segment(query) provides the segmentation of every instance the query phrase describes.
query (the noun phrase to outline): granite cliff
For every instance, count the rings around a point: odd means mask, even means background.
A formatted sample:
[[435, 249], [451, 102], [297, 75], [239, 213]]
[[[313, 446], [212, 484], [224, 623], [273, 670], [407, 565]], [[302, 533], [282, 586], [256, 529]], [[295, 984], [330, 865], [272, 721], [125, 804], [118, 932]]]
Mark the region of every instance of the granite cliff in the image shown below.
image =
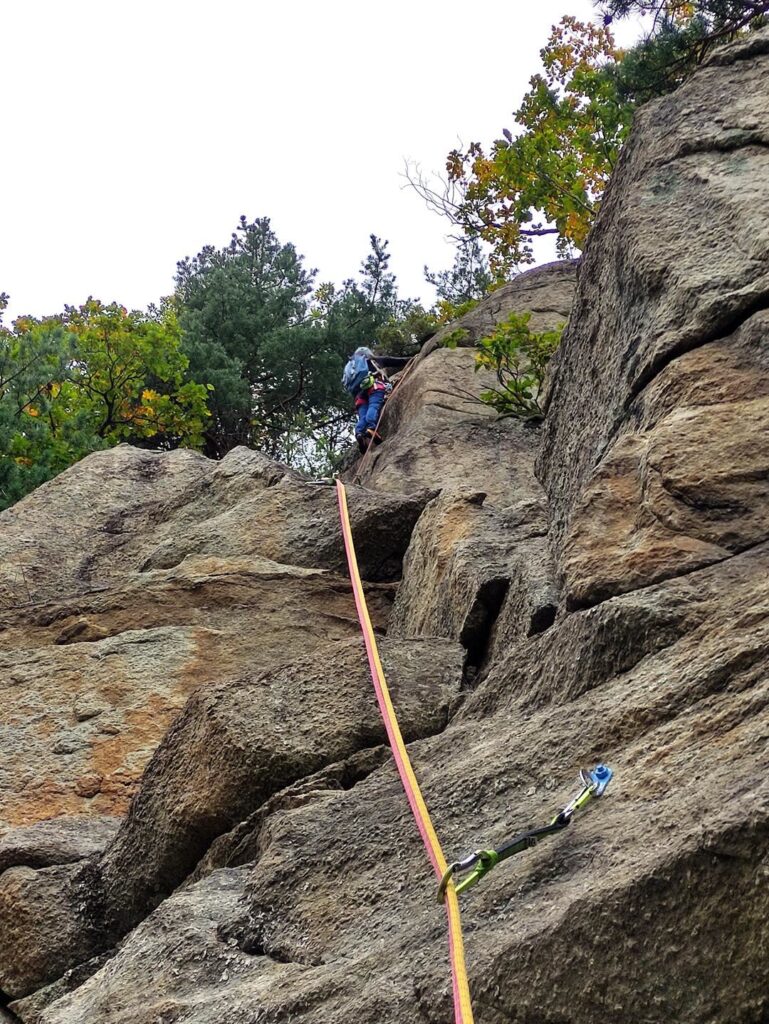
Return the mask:
[[[428, 343], [385, 413], [386, 443], [348, 473], [351, 514], [371, 611], [411, 756], [447, 854], [460, 855], [545, 819], [571, 795], [577, 766], [605, 759], [617, 772], [607, 796], [568, 831], [505, 865], [461, 899], [477, 1024], [591, 1024], [595, 1022], [762, 1024], [769, 1014], [769, 31], [724, 49], [675, 94], [642, 107], [580, 264], [555, 264], [523, 274], [463, 318], [466, 347]], [[0, 1019], [35, 1024], [213, 1024], [445, 1022], [452, 1018], [444, 918], [376, 710], [347, 575], [333, 489], [241, 448], [217, 464], [187, 451], [159, 454], [122, 446], [84, 460], [0, 516]], [[511, 310], [532, 310], [534, 327], [570, 321], [552, 366], [543, 425], [501, 420], [471, 397], [483, 387], [469, 346]]]

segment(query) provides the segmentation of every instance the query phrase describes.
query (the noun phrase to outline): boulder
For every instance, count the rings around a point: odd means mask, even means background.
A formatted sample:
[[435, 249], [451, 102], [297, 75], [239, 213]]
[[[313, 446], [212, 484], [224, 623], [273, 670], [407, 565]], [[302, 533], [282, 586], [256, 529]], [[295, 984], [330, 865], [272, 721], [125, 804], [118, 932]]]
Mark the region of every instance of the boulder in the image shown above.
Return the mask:
[[[337, 528], [335, 488], [314, 482], [257, 452], [237, 447], [218, 463], [189, 450], [156, 452], [120, 445], [114, 449], [90, 455], [0, 515], [0, 608], [34, 604], [106, 588], [149, 569], [172, 568], [191, 555], [224, 558], [262, 557], [285, 564], [335, 571], [344, 570], [344, 550]], [[396, 579], [413, 525], [430, 495], [395, 496], [365, 494], [352, 487], [348, 500], [354, 535], [376, 538], [377, 554], [363, 552], [361, 569], [364, 579]]]
[[[211, 843], [283, 788], [366, 747], [380, 746], [386, 735], [373, 696], [362, 641], [315, 645], [311, 655], [245, 680], [197, 689], [157, 750], [143, 776], [142, 785], [121, 828], [98, 861], [39, 870], [12, 867], [0, 876], [0, 988], [17, 998], [53, 981], [62, 973], [114, 944], [191, 873]], [[458, 695], [462, 678], [462, 651], [456, 643], [438, 640], [415, 641], [391, 640], [383, 645], [383, 657], [406, 739], [444, 729], [450, 702]]]
[[[44, 991], [50, 1002], [38, 994], [11, 1003], [11, 1008], [25, 1024], [41, 1024], [54, 1020], [71, 1022], [100, 1021], [167, 1022], [182, 1012], [197, 1016], [200, 1011], [200, 989], [208, 987], [214, 1001], [206, 1008], [213, 1013], [224, 1004], [213, 994], [217, 988], [229, 993], [243, 985], [242, 994], [247, 1006], [259, 1001], [261, 962], [220, 941], [218, 932], [219, 922], [233, 912], [242, 890], [242, 870], [218, 871], [193, 888], [172, 896], [133, 933], [104, 969], [118, 980], [115, 987], [105, 986], [102, 973], [85, 980], [70, 994]], [[147, 985], [144, 974], [149, 971], [154, 979], [152, 986]], [[127, 970], [133, 972], [133, 981], [125, 988]], [[255, 984], [249, 992], [249, 980]]]
[[563, 540], [563, 569], [569, 606], [584, 606], [614, 594], [707, 565], [753, 546], [769, 536], [769, 313], [756, 313], [729, 337], [688, 352], [666, 366], [638, 397], [617, 440], [606, 450], [575, 504], [570, 525]]
[[[125, 812], [151, 754], [191, 693], [199, 686], [219, 683], [294, 660], [317, 642], [351, 639], [360, 632], [347, 574], [334, 487], [313, 482], [258, 453], [238, 448], [218, 464], [189, 451], [159, 453], [123, 446], [89, 456], [0, 515], [0, 700], [10, 710], [0, 729], [6, 755], [0, 766], [0, 828], [60, 815], [118, 815]], [[393, 596], [388, 582], [397, 579], [413, 526], [431, 494], [390, 495], [349, 488], [348, 503], [363, 579], [379, 582], [368, 589], [376, 628], [383, 628]]]
[[445, 342], [446, 338], [453, 335], [460, 347], [474, 347], [480, 339], [491, 333], [497, 324], [513, 313], [531, 312], [530, 327], [533, 331], [551, 330], [567, 322], [571, 311], [576, 280], [578, 260], [560, 260], [525, 271], [496, 289], [477, 306], [452, 323], [445, 326], [424, 346], [419, 358], [424, 358]]

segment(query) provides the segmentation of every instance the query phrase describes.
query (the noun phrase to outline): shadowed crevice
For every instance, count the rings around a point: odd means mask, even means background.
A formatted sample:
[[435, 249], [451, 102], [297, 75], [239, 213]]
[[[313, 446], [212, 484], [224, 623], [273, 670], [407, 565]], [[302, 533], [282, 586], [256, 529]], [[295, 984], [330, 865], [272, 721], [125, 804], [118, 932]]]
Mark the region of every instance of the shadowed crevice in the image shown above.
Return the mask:
[[474, 602], [465, 621], [459, 640], [467, 652], [465, 665], [466, 671], [479, 669], [487, 654], [493, 628], [499, 615], [510, 585], [510, 580], [506, 578], [487, 580], [479, 589]]
[[9, 1005], [12, 1000], [4, 991], [0, 990], [0, 1024], [22, 1024], [22, 1019], [9, 1009]]
[[547, 604], [536, 609], [532, 615], [531, 619], [531, 623], [528, 635], [533, 636], [538, 635], [544, 632], [554, 624], [558, 609], [558, 606], [554, 604]]

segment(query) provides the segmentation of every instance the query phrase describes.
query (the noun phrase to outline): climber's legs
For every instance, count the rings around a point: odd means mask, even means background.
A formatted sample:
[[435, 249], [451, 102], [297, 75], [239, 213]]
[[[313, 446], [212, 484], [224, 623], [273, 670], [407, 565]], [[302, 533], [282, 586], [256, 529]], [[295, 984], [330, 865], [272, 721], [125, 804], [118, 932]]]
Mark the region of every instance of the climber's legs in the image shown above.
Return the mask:
[[369, 398], [358, 398], [359, 404], [356, 403], [357, 415], [357, 420], [355, 423], [355, 437], [366, 433], [366, 429], [368, 425], [367, 420], [369, 412]]
[[368, 399], [366, 417], [366, 428], [372, 431], [376, 429], [386, 392], [383, 390], [377, 390], [369, 393]]
[[356, 438], [361, 438], [365, 436], [367, 425], [368, 399], [364, 398], [356, 404], [357, 414], [357, 419], [355, 429]]

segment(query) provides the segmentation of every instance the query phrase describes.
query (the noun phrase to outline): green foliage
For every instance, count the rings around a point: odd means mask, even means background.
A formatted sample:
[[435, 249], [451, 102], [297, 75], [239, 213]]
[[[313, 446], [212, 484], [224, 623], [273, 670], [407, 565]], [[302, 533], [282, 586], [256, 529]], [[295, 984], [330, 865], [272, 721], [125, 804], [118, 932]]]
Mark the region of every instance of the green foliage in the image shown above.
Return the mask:
[[449, 349], [455, 349], [463, 344], [465, 340], [469, 337], [469, 331], [464, 328], [457, 328], [445, 336], [441, 340], [442, 346]]
[[607, 22], [634, 14], [648, 15], [652, 20], [652, 27], [647, 38], [624, 54], [622, 60], [607, 69], [608, 75], [614, 79], [620, 100], [637, 105], [671, 92], [687, 78], [715, 47], [731, 40], [741, 33], [765, 23], [769, 7], [769, 0], [750, 2], [746, 0], [695, 0], [689, 3], [682, 0], [610, 0], [596, 4]]
[[389, 269], [390, 255], [387, 242], [372, 234], [370, 238], [371, 251], [361, 264], [358, 280], [348, 278], [337, 291], [331, 283], [321, 286], [316, 293], [317, 299], [322, 289], [328, 330], [348, 354], [363, 344], [391, 355], [411, 355], [416, 353], [421, 342], [435, 330], [435, 317], [418, 303], [409, 299], [401, 299], [398, 294], [396, 278]]
[[653, 21], [650, 33], [651, 38], [665, 25], [686, 28], [695, 20], [699, 22], [703, 38], [707, 39], [709, 46], [729, 37], [733, 37], [747, 28], [754, 28], [759, 26], [769, 11], [769, 2], [765, 0], [596, 0], [595, 5], [603, 15], [605, 22], [633, 15], [651, 16]]
[[188, 361], [182, 351], [179, 327], [173, 310], [167, 309], [159, 320], [137, 311], [129, 312], [118, 304], [105, 305], [91, 298], [81, 307], [66, 307], [64, 315], [51, 321], [60, 324], [73, 338], [73, 355], [55, 410], [67, 409], [67, 416], [77, 416], [87, 431], [110, 446], [122, 441], [150, 441], [152, 447], [199, 447], [202, 443], [208, 389], [203, 385], [185, 379]]
[[421, 335], [433, 327], [432, 317], [416, 304], [398, 297], [396, 280], [389, 267], [388, 243], [371, 234], [369, 251], [356, 278], [346, 279], [340, 287], [324, 282], [313, 291], [314, 271], [307, 271], [293, 245], [280, 243], [266, 217], [249, 223], [243, 216], [229, 244], [221, 250], [208, 245], [195, 257], [178, 263], [175, 300], [192, 377], [213, 383], [210, 401], [211, 418], [205, 433], [205, 452], [219, 458], [237, 444], [249, 445], [310, 472], [326, 472], [334, 454], [350, 439], [352, 403], [340, 383], [344, 363], [357, 346], [383, 347], [391, 354], [415, 352]]
[[450, 324], [478, 306], [481, 300], [476, 298], [472, 298], [455, 304], [448, 300], [444, 299], [439, 300], [436, 305], [436, 318], [438, 325]]
[[498, 325], [493, 333], [479, 341], [477, 346], [475, 370], [487, 370], [495, 373], [499, 386], [481, 392], [481, 400], [490, 405], [502, 415], [527, 419], [538, 418], [543, 415], [539, 397], [548, 362], [560, 341], [564, 324], [556, 329], [539, 333], [532, 332], [529, 327], [531, 312], [519, 314], [514, 313]]
[[469, 236], [459, 240], [453, 266], [448, 270], [433, 273], [425, 265], [424, 272], [425, 280], [435, 288], [440, 307], [442, 303], [449, 307], [454, 308], [483, 298], [493, 283], [493, 278], [489, 268], [488, 260], [477, 237]]
[[243, 216], [226, 247], [205, 246], [193, 259], [187, 258], [177, 263], [176, 302], [190, 377], [213, 384], [209, 405], [211, 416], [205, 432], [205, 453], [219, 458], [237, 444], [259, 443], [271, 448], [293, 413], [301, 410], [314, 384], [312, 325], [308, 322], [313, 273], [304, 269], [302, 259], [293, 246], [279, 243], [266, 217], [249, 224]]
[[[178, 327], [170, 314], [159, 321], [115, 304], [106, 306], [91, 298], [81, 308], [66, 307], [63, 314], [38, 320], [30, 317], [18, 317], [11, 330], [0, 325], [0, 508], [7, 506], [88, 453], [126, 441], [153, 447], [195, 446], [201, 444], [207, 393], [205, 386], [183, 379], [188, 363], [181, 351]], [[3, 297], [0, 310], [6, 306], [7, 297]]]
[[6, 507], [67, 466], [70, 460], [68, 447], [52, 437], [48, 416], [55, 389], [65, 373], [70, 354], [68, 338], [60, 327], [36, 332], [12, 331], [2, 325], [2, 312], [7, 306], [8, 297], [4, 293], [0, 298], [0, 509]]
[[1, 323], [9, 297], [0, 293], [0, 508], [7, 506], [87, 453], [124, 441], [149, 447], [195, 446], [218, 458], [238, 444], [247, 444], [310, 472], [328, 473], [351, 438], [353, 414], [351, 399], [340, 384], [343, 367], [352, 350], [363, 344], [395, 354], [414, 353], [422, 339], [435, 330], [435, 316], [417, 303], [399, 298], [386, 241], [373, 236], [357, 277], [346, 280], [339, 289], [327, 283], [313, 291], [314, 271], [308, 270], [293, 245], [280, 243], [265, 217], [249, 223], [243, 217], [226, 247], [209, 246], [177, 265], [176, 294], [141, 313], [92, 300], [47, 318], [20, 317], [10, 330]]
[[394, 316], [376, 331], [374, 349], [383, 354], [399, 356], [413, 356], [418, 352], [421, 344], [435, 332], [439, 323], [434, 312], [426, 310], [419, 304], [413, 303], [398, 316]]

